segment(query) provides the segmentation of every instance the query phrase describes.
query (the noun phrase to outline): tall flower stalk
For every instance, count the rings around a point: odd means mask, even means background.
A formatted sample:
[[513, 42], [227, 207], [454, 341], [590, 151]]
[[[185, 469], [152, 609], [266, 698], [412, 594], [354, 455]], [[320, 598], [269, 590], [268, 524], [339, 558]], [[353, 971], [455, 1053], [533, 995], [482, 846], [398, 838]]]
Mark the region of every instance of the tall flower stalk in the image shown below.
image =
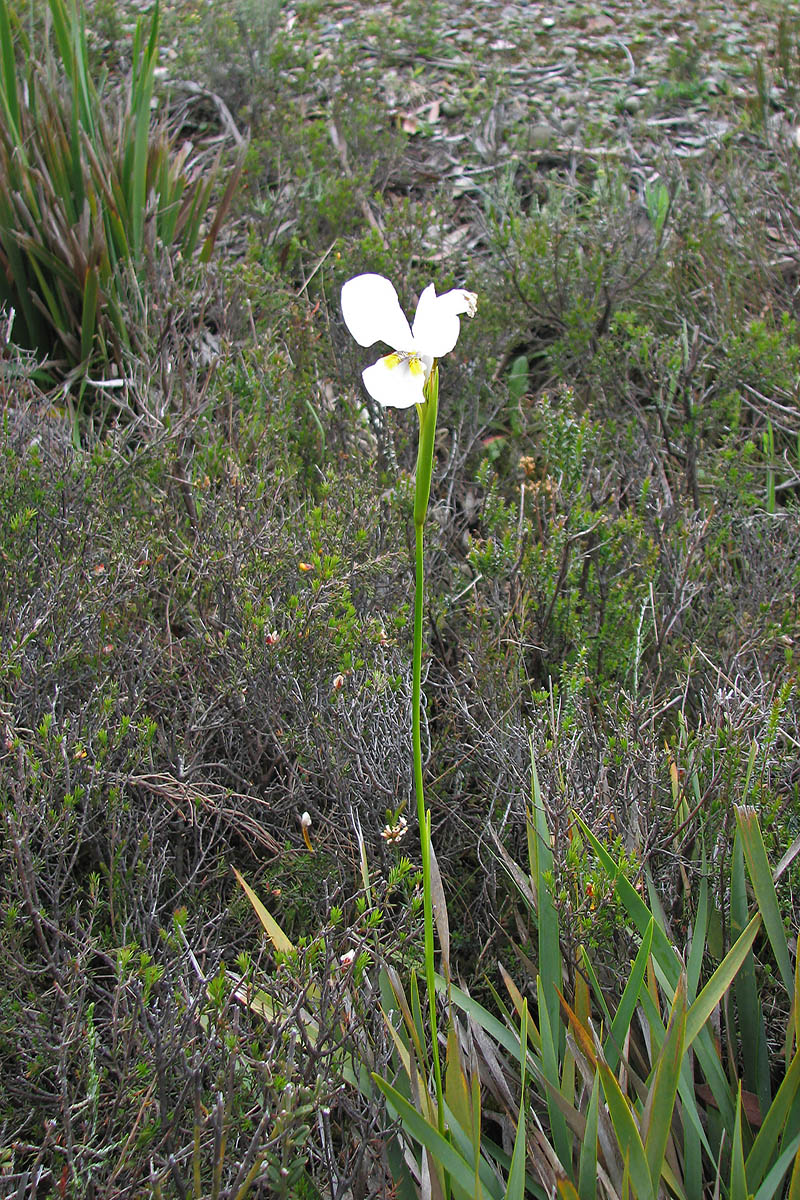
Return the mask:
[[444, 1133], [444, 1110], [435, 998], [434, 925], [432, 886], [431, 814], [425, 805], [421, 742], [422, 658], [424, 610], [424, 528], [431, 488], [438, 403], [438, 359], [454, 349], [460, 330], [459, 316], [475, 314], [477, 302], [475, 294], [456, 289], [437, 297], [432, 283], [422, 292], [412, 327], [403, 313], [393, 284], [382, 276], [366, 274], [347, 281], [342, 290], [342, 312], [348, 328], [360, 346], [370, 346], [380, 340], [394, 349], [361, 373], [367, 391], [380, 405], [404, 408], [416, 405], [419, 418], [419, 433], [414, 510], [415, 546], [415, 590], [412, 688], [412, 745], [413, 777], [420, 837], [423, 889], [424, 957], [439, 1130]]
[[424, 387], [424, 403], [418, 406], [420, 425], [416, 475], [414, 514], [415, 540], [415, 588], [412, 687], [412, 752], [414, 785], [421, 846], [426, 987], [428, 999], [436, 1093], [440, 1132], [444, 1131], [444, 1114], [435, 999], [433, 915], [431, 880], [431, 831], [430, 812], [425, 806], [421, 742], [421, 679], [424, 603], [424, 528], [431, 488], [436, 423], [438, 408], [438, 366], [435, 361]]

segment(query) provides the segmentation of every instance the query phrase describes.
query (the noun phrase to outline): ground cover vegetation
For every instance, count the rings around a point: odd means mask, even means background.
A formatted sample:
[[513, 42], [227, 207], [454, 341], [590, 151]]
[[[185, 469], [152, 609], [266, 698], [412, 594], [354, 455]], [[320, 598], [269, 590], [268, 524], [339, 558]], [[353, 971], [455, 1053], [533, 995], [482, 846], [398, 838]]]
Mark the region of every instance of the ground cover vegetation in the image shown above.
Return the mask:
[[[800, 211], [800, 13], [786, 4], [626, 5], [267, 3], [233, 0], [164, 7], [0, 1], [0, 1194], [24, 1197], [680, 1197], [800, 1195], [798, 930], [800, 563]], [[432, 1043], [411, 742], [416, 414], [381, 410], [363, 391], [359, 372], [376, 356], [354, 344], [340, 316], [340, 287], [362, 271], [390, 277], [408, 313], [429, 281], [478, 293], [478, 311], [441, 367], [433, 478], [426, 528], [422, 749], [434, 859], [426, 864], [435, 921], [439, 1040]]]

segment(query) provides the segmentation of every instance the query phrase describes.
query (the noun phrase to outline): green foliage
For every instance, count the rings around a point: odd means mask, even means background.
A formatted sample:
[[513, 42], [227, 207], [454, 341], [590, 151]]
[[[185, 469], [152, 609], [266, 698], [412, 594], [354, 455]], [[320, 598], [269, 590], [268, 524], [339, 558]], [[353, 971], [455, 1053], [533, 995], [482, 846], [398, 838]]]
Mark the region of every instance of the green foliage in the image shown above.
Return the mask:
[[[377, 582], [391, 598], [397, 553], [387, 544], [382, 562], [374, 561], [375, 518], [361, 509], [365, 493], [357, 478], [347, 505], [320, 480], [320, 503], [308, 503], [308, 526], [286, 526], [274, 505], [306, 503], [296, 484], [283, 477], [278, 439], [243, 438], [239, 449], [210, 435], [184, 476], [197, 502], [188, 508], [174, 477], [178, 448], [171, 437], [142, 447], [129, 459], [107, 441], [77, 455], [64, 423], [51, 416], [27, 424], [6, 412], [0, 442], [0, 868], [5, 988], [0, 1019], [0, 1110], [31, 1145], [44, 1144], [47, 1170], [76, 1172], [72, 1195], [85, 1195], [88, 1175], [107, 1181], [125, 1153], [135, 1187], [149, 1179], [150, 1162], [166, 1196], [177, 1188], [167, 1160], [176, 1146], [197, 1146], [176, 1168], [186, 1187], [196, 1172], [210, 1191], [216, 1170], [227, 1187], [258, 1163], [281, 1179], [307, 1178], [308, 1105], [316, 1113], [330, 1097], [324, 1070], [292, 1067], [294, 986], [286, 982], [287, 1021], [259, 1042], [242, 1025], [227, 967], [237, 958], [244, 908], [231, 905], [219, 858], [229, 845], [265, 856], [282, 919], [307, 926], [320, 910], [319, 872], [324, 861], [345, 913], [340, 845], [350, 830], [336, 810], [336, 774], [354, 801], [363, 790], [366, 832], [377, 843], [384, 822], [369, 775], [347, 777], [350, 755], [333, 765], [329, 753], [360, 696], [388, 723], [383, 753], [391, 760], [399, 735], [392, 714], [405, 703], [392, 622], [372, 607]], [[266, 832], [267, 804], [289, 760], [315, 814], [316, 859], [292, 864], [302, 846], [294, 803], [285, 805], [272, 834]], [[357, 936], [396, 940], [407, 912], [415, 914], [413, 871], [397, 859], [389, 874], [385, 926], [369, 907]], [[61, 1100], [82, 1133], [71, 1155], [45, 1142], [46, 1107], [23, 1105], [18, 1087], [34, 1085], [47, 1098], [60, 1071], [69, 1082]], [[92, 1000], [97, 1053], [91, 1058], [91, 1043], [61, 1035], [82, 1027]], [[286, 1081], [294, 1081], [297, 1104], [279, 1121]], [[44, 949], [50, 946], [46, 979], [32, 966]], [[22, 1151], [13, 1154], [15, 1170], [27, 1170], [33, 1161]], [[11, 998], [27, 996], [23, 1018]], [[81, 1107], [88, 1093], [97, 1097], [96, 1108]], [[284, 1084], [264, 1073], [266, 1059]], [[261, 1128], [252, 1111], [271, 1114]], [[92, 1110], [103, 1114], [91, 1133]]]
[[495, 616], [493, 593], [505, 591], [513, 580], [520, 620], [536, 629], [537, 656], [531, 655], [528, 665], [528, 679], [546, 686], [548, 678], [587, 670], [596, 688], [629, 680], [635, 660], [641, 608], [658, 573], [658, 550], [646, 520], [646, 491], [614, 510], [607, 502], [598, 507], [585, 483], [601, 430], [578, 411], [574, 394], [565, 389], [549, 402], [545, 397], [516, 443], [525, 451], [518, 460], [525, 485], [515, 502], [503, 500], [497, 474], [485, 463], [477, 476], [484, 493], [480, 530], [470, 538], [468, 565], [484, 582], [475, 592], [474, 619], [490, 629]]
[[[0, 286], [0, 301], [16, 310], [15, 337], [22, 344], [54, 359], [68, 379], [81, 379], [112, 364], [119, 369], [136, 340], [135, 328], [144, 320], [147, 305], [142, 288], [144, 274], [155, 269], [161, 255], [191, 259], [199, 243], [220, 169], [220, 160], [200, 173], [188, 142], [178, 149], [163, 120], [154, 127], [151, 114], [155, 68], [158, 60], [159, 8], [155, 7], [148, 31], [140, 20], [134, 40], [130, 78], [119, 99], [91, 77], [83, 11], [71, 0], [49, 0], [54, 39], [28, 38], [7, 1], [0, 6], [0, 260], [4, 270]], [[235, 185], [236, 170], [199, 249], [201, 261], [209, 257]]]
[[670, 49], [667, 66], [667, 77], [658, 84], [655, 90], [655, 96], [666, 107], [678, 107], [695, 103], [705, 95], [706, 87], [699, 75], [700, 53], [699, 47], [693, 45], [688, 47], [676, 46]]
[[[800, 788], [796, 769], [800, 456], [798, 444], [796, 46], [795, 23], [748, 10], [748, 36], [765, 47], [752, 110], [741, 103], [748, 41], [725, 37], [727, 15], [690, 14], [697, 36], [666, 41], [645, 8], [630, 10], [630, 49], [655, 124], [627, 120], [621, 46], [581, 36], [570, 76], [518, 81], [563, 23], [529, 36], [509, 6], [514, 37], [459, 39], [450, 9], [402, 0], [389, 23], [358, 7], [255, 5], [248, 0], [162, 8], [160, 67], [195, 84], [144, 112], [154, 21], [123, 5], [64, 6], [61, 23], [40, 3], [7, 5], [2, 61], [5, 102], [27, 133], [13, 148], [14, 235], [32, 287], [42, 274], [66, 332], [32, 304], [48, 352], [77, 377], [122, 374], [75, 448], [64, 396], [19, 348], [25, 313], [0, 319], [0, 1164], [8, 1188], [87, 1194], [360, 1196], [473, 1195], [679, 1194], [782, 1195], [793, 1167], [798, 1098], [786, 979], [795, 966]], [[443, 1104], [438, 1106], [424, 988], [423, 899], [409, 773], [415, 421], [366, 401], [358, 374], [372, 356], [345, 337], [337, 303], [343, 279], [367, 269], [393, 278], [407, 307], [427, 283], [474, 288], [481, 301], [443, 375], [426, 541], [427, 602], [421, 647], [423, 772], [450, 939], [437, 1012]], [[212, 272], [194, 268], [214, 227], [203, 151], [182, 159], [181, 138], [217, 140], [224, 102], [251, 132], [238, 222]], [[290, 942], [279, 952], [255, 939], [252, 901], [233, 881], [234, 864]], [[140, 174], [106, 196], [124, 146], [141, 147], [148, 131], [144, 218]], [[759, 907], [764, 919], [728, 991], [732, 951]], [[169, 220], [201, 222], [191, 257]], [[700, 97], [711, 119], [691, 131], [685, 105]], [[66, 249], [65, 269], [51, 265], [49, 235]], [[692, 1038], [695, 1072], [674, 1071]], [[555, 98], [559, 120], [532, 130]], [[540, 787], [531, 794], [530, 741]], [[309, 851], [298, 818], [311, 814]]]
[[[701, 988], [700, 975], [709, 915], [709, 884], [702, 878], [687, 963], [675, 951], [662, 911], [651, 888], [649, 906], [583, 821], [575, 829], [614, 880], [617, 898], [642, 941], [616, 1008], [599, 983], [590, 956], [579, 948], [570, 1003], [565, 997], [566, 964], [562, 961], [552, 887], [550, 834], [534, 767], [532, 805], [527, 820], [530, 877], [512, 869], [512, 877], [539, 931], [535, 971], [539, 1016], [531, 1017], [528, 1037], [517, 1035], [512, 1011], [503, 1026], [463, 991], [446, 988], [451, 1003], [493, 1040], [492, 1059], [481, 1040], [473, 1042], [484, 1065], [500, 1062], [512, 1073], [516, 1061], [526, 1061], [532, 1083], [549, 1115], [548, 1145], [529, 1149], [530, 1195], [547, 1194], [554, 1184], [554, 1160], [581, 1195], [620, 1197], [630, 1185], [637, 1196], [656, 1196], [664, 1184], [679, 1195], [706, 1195], [706, 1188], [729, 1186], [733, 1195], [779, 1196], [800, 1151], [797, 1098], [800, 1087], [800, 1053], [796, 1045], [793, 1011], [799, 998], [755, 809], [738, 808], [733, 882], [739, 905], [731, 930], [731, 948]], [[762, 961], [772, 954], [781, 974], [786, 1016], [786, 1061], [774, 1087], [763, 1073], [760, 1095], [748, 1094], [753, 1131], [744, 1120], [742, 1083], [737, 1077], [738, 1054], [751, 1063], [754, 1048], [766, 1045], [765, 1019], [752, 979], [756, 941], [762, 923], [770, 943], [757, 951]], [[440, 1168], [453, 1174], [452, 1150], [429, 1135], [407, 1105], [397, 1105], [406, 1133], [427, 1148]], [[727, 1062], [707, 1021], [721, 1007], [726, 1015]], [[526, 1002], [508, 974], [503, 974], [516, 1016], [528, 1022]], [[756, 900], [756, 915], [748, 913], [743, 886], [742, 846]], [[724, 998], [733, 984], [738, 988], [738, 1026]], [[476, 1124], [474, 1154], [491, 1155], [491, 1144], [480, 1138]], [[508, 1112], [509, 1087], [489, 1086]], [[688, 1068], [690, 1048], [703, 1084]], [[606, 1104], [598, 1109], [598, 1080]], [[751, 1116], [759, 1104], [761, 1118]]]
[[282, 5], [281, 0], [267, 0], [266, 4], [254, 0], [204, 0], [183, 11], [165, 12], [164, 17], [178, 34], [177, 41], [181, 73], [191, 79], [201, 78], [216, 94], [222, 97], [235, 115], [241, 114], [249, 121], [256, 117], [260, 106], [276, 84], [276, 66], [279, 61], [280, 47], [276, 45], [276, 30]]

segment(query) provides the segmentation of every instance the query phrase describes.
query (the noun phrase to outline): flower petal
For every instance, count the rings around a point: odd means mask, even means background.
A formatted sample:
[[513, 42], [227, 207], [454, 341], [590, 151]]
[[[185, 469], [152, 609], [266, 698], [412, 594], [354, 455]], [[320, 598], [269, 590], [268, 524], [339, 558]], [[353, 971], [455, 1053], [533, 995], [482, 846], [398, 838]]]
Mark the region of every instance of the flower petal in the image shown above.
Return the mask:
[[474, 315], [477, 305], [477, 296], [462, 289], [454, 289], [437, 298], [434, 285], [430, 283], [420, 297], [413, 325], [414, 343], [421, 353], [438, 358], [450, 352], [456, 344], [460, 330], [459, 314]]
[[341, 304], [344, 321], [355, 340], [362, 346], [369, 346], [380, 340], [397, 350], [410, 350], [414, 346], [409, 324], [401, 309], [396, 291], [391, 282], [383, 276], [367, 273], [352, 278], [344, 284], [341, 294]]
[[428, 364], [415, 357], [411, 359], [392, 354], [382, 358], [361, 373], [367, 391], [380, 405], [401, 408], [407, 408], [424, 402], [423, 388], [429, 369]]

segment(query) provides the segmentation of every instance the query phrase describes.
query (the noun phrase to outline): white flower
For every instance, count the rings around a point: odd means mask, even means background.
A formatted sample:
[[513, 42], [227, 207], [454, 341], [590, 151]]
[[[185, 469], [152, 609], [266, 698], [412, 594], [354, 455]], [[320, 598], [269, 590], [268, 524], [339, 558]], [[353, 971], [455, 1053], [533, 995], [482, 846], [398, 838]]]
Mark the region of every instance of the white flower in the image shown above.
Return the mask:
[[299, 818], [303, 840], [310, 853], [315, 853], [310, 837], [309, 833], [312, 823], [312, 819], [308, 811], [304, 811]]
[[394, 825], [387, 824], [381, 833], [381, 836], [385, 841], [394, 843], [400, 841], [408, 831], [407, 819], [402, 814]]
[[396, 290], [389, 280], [377, 274], [362, 274], [346, 282], [342, 288], [341, 303], [345, 324], [358, 344], [367, 348], [379, 340], [393, 348], [392, 352], [361, 372], [367, 392], [381, 405], [404, 408], [424, 402], [423, 388], [436, 359], [450, 352], [455, 346], [460, 330], [459, 314], [475, 315], [478, 296], [461, 289], [454, 289], [437, 298], [433, 284], [429, 284], [421, 294], [412, 327], [408, 322], [400, 306]]

